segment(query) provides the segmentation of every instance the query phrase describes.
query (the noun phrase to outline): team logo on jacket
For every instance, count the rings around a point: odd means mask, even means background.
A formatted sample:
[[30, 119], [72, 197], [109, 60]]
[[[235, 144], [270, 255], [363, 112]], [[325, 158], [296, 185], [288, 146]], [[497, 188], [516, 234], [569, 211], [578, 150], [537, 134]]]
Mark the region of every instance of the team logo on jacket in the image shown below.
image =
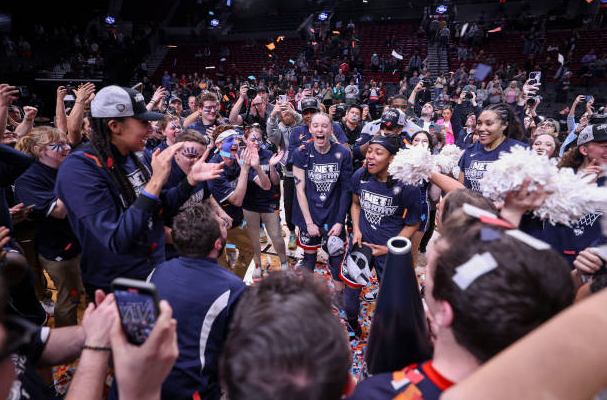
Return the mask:
[[380, 225], [383, 217], [394, 215], [399, 206], [392, 206], [393, 198], [388, 196], [382, 195], [365, 190], [361, 190], [360, 201], [361, 208], [364, 212], [365, 219], [367, 220], [373, 229], [377, 229], [377, 226]]
[[340, 172], [338, 163], [329, 163], [325, 164], [313, 164], [311, 169], [308, 170], [308, 177], [315, 185], [321, 201], [325, 201], [332, 184], [338, 181]]
[[145, 186], [147, 182], [143, 173], [140, 169], [136, 169], [127, 175], [127, 177], [133, 188], [137, 196], [139, 195]]

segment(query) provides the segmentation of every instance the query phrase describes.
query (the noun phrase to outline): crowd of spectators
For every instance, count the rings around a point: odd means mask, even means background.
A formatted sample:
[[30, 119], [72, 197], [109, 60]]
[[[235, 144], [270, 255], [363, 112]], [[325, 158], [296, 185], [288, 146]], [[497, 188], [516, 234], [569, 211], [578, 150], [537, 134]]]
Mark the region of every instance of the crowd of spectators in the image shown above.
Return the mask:
[[[567, 171], [591, 190], [603, 190], [607, 160], [607, 118], [604, 101], [574, 88], [567, 63], [562, 64], [553, 94], [547, 76], [554, 63], [536, 64], [532, 56], [524, 66], [499, 62], [482, 52], [482, 23], [451, 44], [455, 32], [437, 20], [425, 17], [417, 33], [443, 49], [466, 46], [464, 62], [474, 50], [475, 65], [463, 62], [452, 72], [432, 75], [416, 49], [405, 60], [376, 54], [362, 61], [354, 23], [342, 37], [328, 31], [312, 38], [293, 62], [270, 62], [256, 78], [231, 68], [215, 74], [164, 72], [158, 83], [151, 81], [142, 67], [140, 90], [113, 85], [101, 88], [90, 82], [56, 88], [52, 124], [35, 120], [43, 105], [37, 97], [3, 82], [0, 89], [0, 249], [0, 399], [53, 399], [57, 393], [42, 378], [47, 367], [79, 360], [65, 399], [99, 399], [103, 394], [110, 365], [114, 368], [108, 399], [277, 399], [310, 400], [420, 398], [468, 398], [476, 385], [488, 399], [504, 396], [499, 377], [507, 373], [525, 382], [525, 398], [538, 398], [549, 392], [554, 399], [588, 399], [605, 386], [605, 350], [587, 344], [601, 341], [607, 270], [600, 208], [566, 224], [551, 224], [532, 213], [552, 194], [525, 172], [517, 189], [508, 190], [499, 206], [481, 189], [481, 180], [502, 155], [531, 148], [528, 156]], [[425, 357], [363, 375], [357, 384], [351, 377], [352, 350], [348, 342], [368, 335], [360, 322], [360, 302], [379, 302], [373, 318], [389, 327], [376, 339], [384, 353], [393, 351], [389, 333], [405, 322], [420, 340], [408, 343], [414, 350], [427, 349]], [[118, 293], [112, 285], [119, 276], [151, 284], [158, 296], [153, 325], [145, 326], [142, 343], [133, 343]], [[58, 60], [58, 73], [82, 76], [95, 72], [81, 66], [79, 56], [100, 60], [105, 50], [129, 41], [110, 30], [80, 36], [76, 31], [46, 34], [40, 26], [37, 40], [69, 40], [77, 58]], [[446, 171], [431, 169], [427, 179], [411, 183], [389, 170], [399, 156], [419, 150], [428, 158], [448, 148], [459, 153], [456, 166]], [[413, 290], [403, 290], [402, 282], [388, 279], [391, 256], [388, 240], [397, 235], [409, 246], [401, 266], [410, 269]], [[55, 305], [43, 304], [35, 280], [51, 279], [57, 290]], [[541, 26], [520, 39], [527, 53], [542, 52]], [[261, 243], [270, 239], [280, 263], [272, 273], [261, 256]], [[391, 73], [395, 68], [401, 79], [397, 87], [364, 77], [364, 71]], [[548, 99], [564, 106], [570, 93], [575, 97], [570, 105], [549, 116], [538, 107]], [[392, 311], [403, 292], [416, 299], [402, 315]], [[328, 276], [318, 279], [317, 252], [325, 251]], [[590, 52], [583, 59], [584, 74], [596, 69], [600, 60]], [[373, 269], [381, 289], [362, 291]], [[598, 328], [579, 329], [574, 321], [586, 321], [591, 312]], [[296, 266], [288, 262], [286, 249], [302, 248]], [[542, 366], [547, 356], [562, 352], [567, 369], [557, 360]], [[563, 192], [559, 194], [575, 207], [580, 194]], [[417, 291], [416, 268], [424, 269], [423, 290]], [[517, 368], [522, 356], [537, 369]], [[385, 49], [393, 50], [398, 38], [390, 34]], [[575, 333], [579, 339], [573, 349], [566, 340]], [[493, 69], [481, 75], [481, 64]]]

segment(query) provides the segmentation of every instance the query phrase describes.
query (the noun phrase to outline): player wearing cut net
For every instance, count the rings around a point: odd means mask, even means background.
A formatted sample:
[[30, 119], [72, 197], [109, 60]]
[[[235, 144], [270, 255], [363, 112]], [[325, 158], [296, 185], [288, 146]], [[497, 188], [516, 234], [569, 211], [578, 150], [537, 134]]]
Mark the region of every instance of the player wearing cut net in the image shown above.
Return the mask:
[[[365, 245], [371, 248], [372, 256], [369, 267], [375, 267], [378, 279], [381, 279], [388, 250], [386, 244], [391, 237], [400, 236], [411, 238], [420, 225], [421, 204], [419, 187], [404, 184], [393, 179], [388, 173], [388, 168], [400, 146], [400, 138], [398, 134], [381, 134], [370, 141], [366, 154], [366, 166], [357, 170], [351, 178], [352, 204], [350, 211], [353, 225], [353, 237], [352, 244]], [[345, 309], [349, 325], [356, 334], [360, 337], [361, 330], [358, 320], [361, 289], [346, 287], [344, 294]]]
[[[321, 244], [321, 229], [326, 226], [329, 236], [336, 236], [345, 239], [344, 223], [347, 210], [350, 202], [349, 183], [352, 173], [352, 161], [350, 152], [345, 146], [331, 142], [330, 138], [333, 132], [332, 120], [327, 114], [317, 113], [312, 118], [310, 124], [310, 131], [314, 140], [299, 147], [293, 155], [293, 170], [296, 195], [294, 199], [293, 218], [294, 223], [299, 227], [298, 238], [298, 245], [304, 249], [304, 257], [299, 267], [310, 272], [314, 272], [317, 250]], [[344, 286], [339, 277], [339, 268], [344, 256], [330, 256], [328, 265], [335, 284], [336, 291], [341, 292]]]

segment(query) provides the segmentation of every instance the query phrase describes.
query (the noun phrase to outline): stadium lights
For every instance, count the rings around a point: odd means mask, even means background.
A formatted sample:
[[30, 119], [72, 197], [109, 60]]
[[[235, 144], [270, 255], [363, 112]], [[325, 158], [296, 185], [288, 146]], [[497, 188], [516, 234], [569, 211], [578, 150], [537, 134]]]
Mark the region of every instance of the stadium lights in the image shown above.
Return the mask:
[[323, 12], [318, 15], [318, 19], [321, 21], [325, 21], [328, 17], [327, 13], [326, 13]]
[[210, 23], [211, 26], [216, 27], [219, 25], [219, 20], [215, 19], [212, 19]]
[[436, 10], [437, 13], [440, 14], [445, 14], [443, 13], [447, 12], [447, 6], [443, 5], [439, 5]]
[[105, 22], [110, 25], [114, 24], [115, 22], [115, 18], [109, 15], [105, 18]]

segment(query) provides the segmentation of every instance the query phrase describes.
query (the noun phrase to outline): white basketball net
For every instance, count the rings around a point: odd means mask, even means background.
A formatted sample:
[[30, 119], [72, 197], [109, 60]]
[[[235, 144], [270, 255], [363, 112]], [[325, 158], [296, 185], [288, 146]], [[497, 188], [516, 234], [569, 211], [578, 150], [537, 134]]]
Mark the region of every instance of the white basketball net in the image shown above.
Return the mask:
[[364, 213], [365, 217], [370, 224], [373, 225], [379, 225], [381, 220], [382, 216], [381, 214], [372, 213], [365, 211]]
[[315, 182], [317, 192], [322, 193], [324, 193], [329, 192], [331, 185], [332, 182]]

